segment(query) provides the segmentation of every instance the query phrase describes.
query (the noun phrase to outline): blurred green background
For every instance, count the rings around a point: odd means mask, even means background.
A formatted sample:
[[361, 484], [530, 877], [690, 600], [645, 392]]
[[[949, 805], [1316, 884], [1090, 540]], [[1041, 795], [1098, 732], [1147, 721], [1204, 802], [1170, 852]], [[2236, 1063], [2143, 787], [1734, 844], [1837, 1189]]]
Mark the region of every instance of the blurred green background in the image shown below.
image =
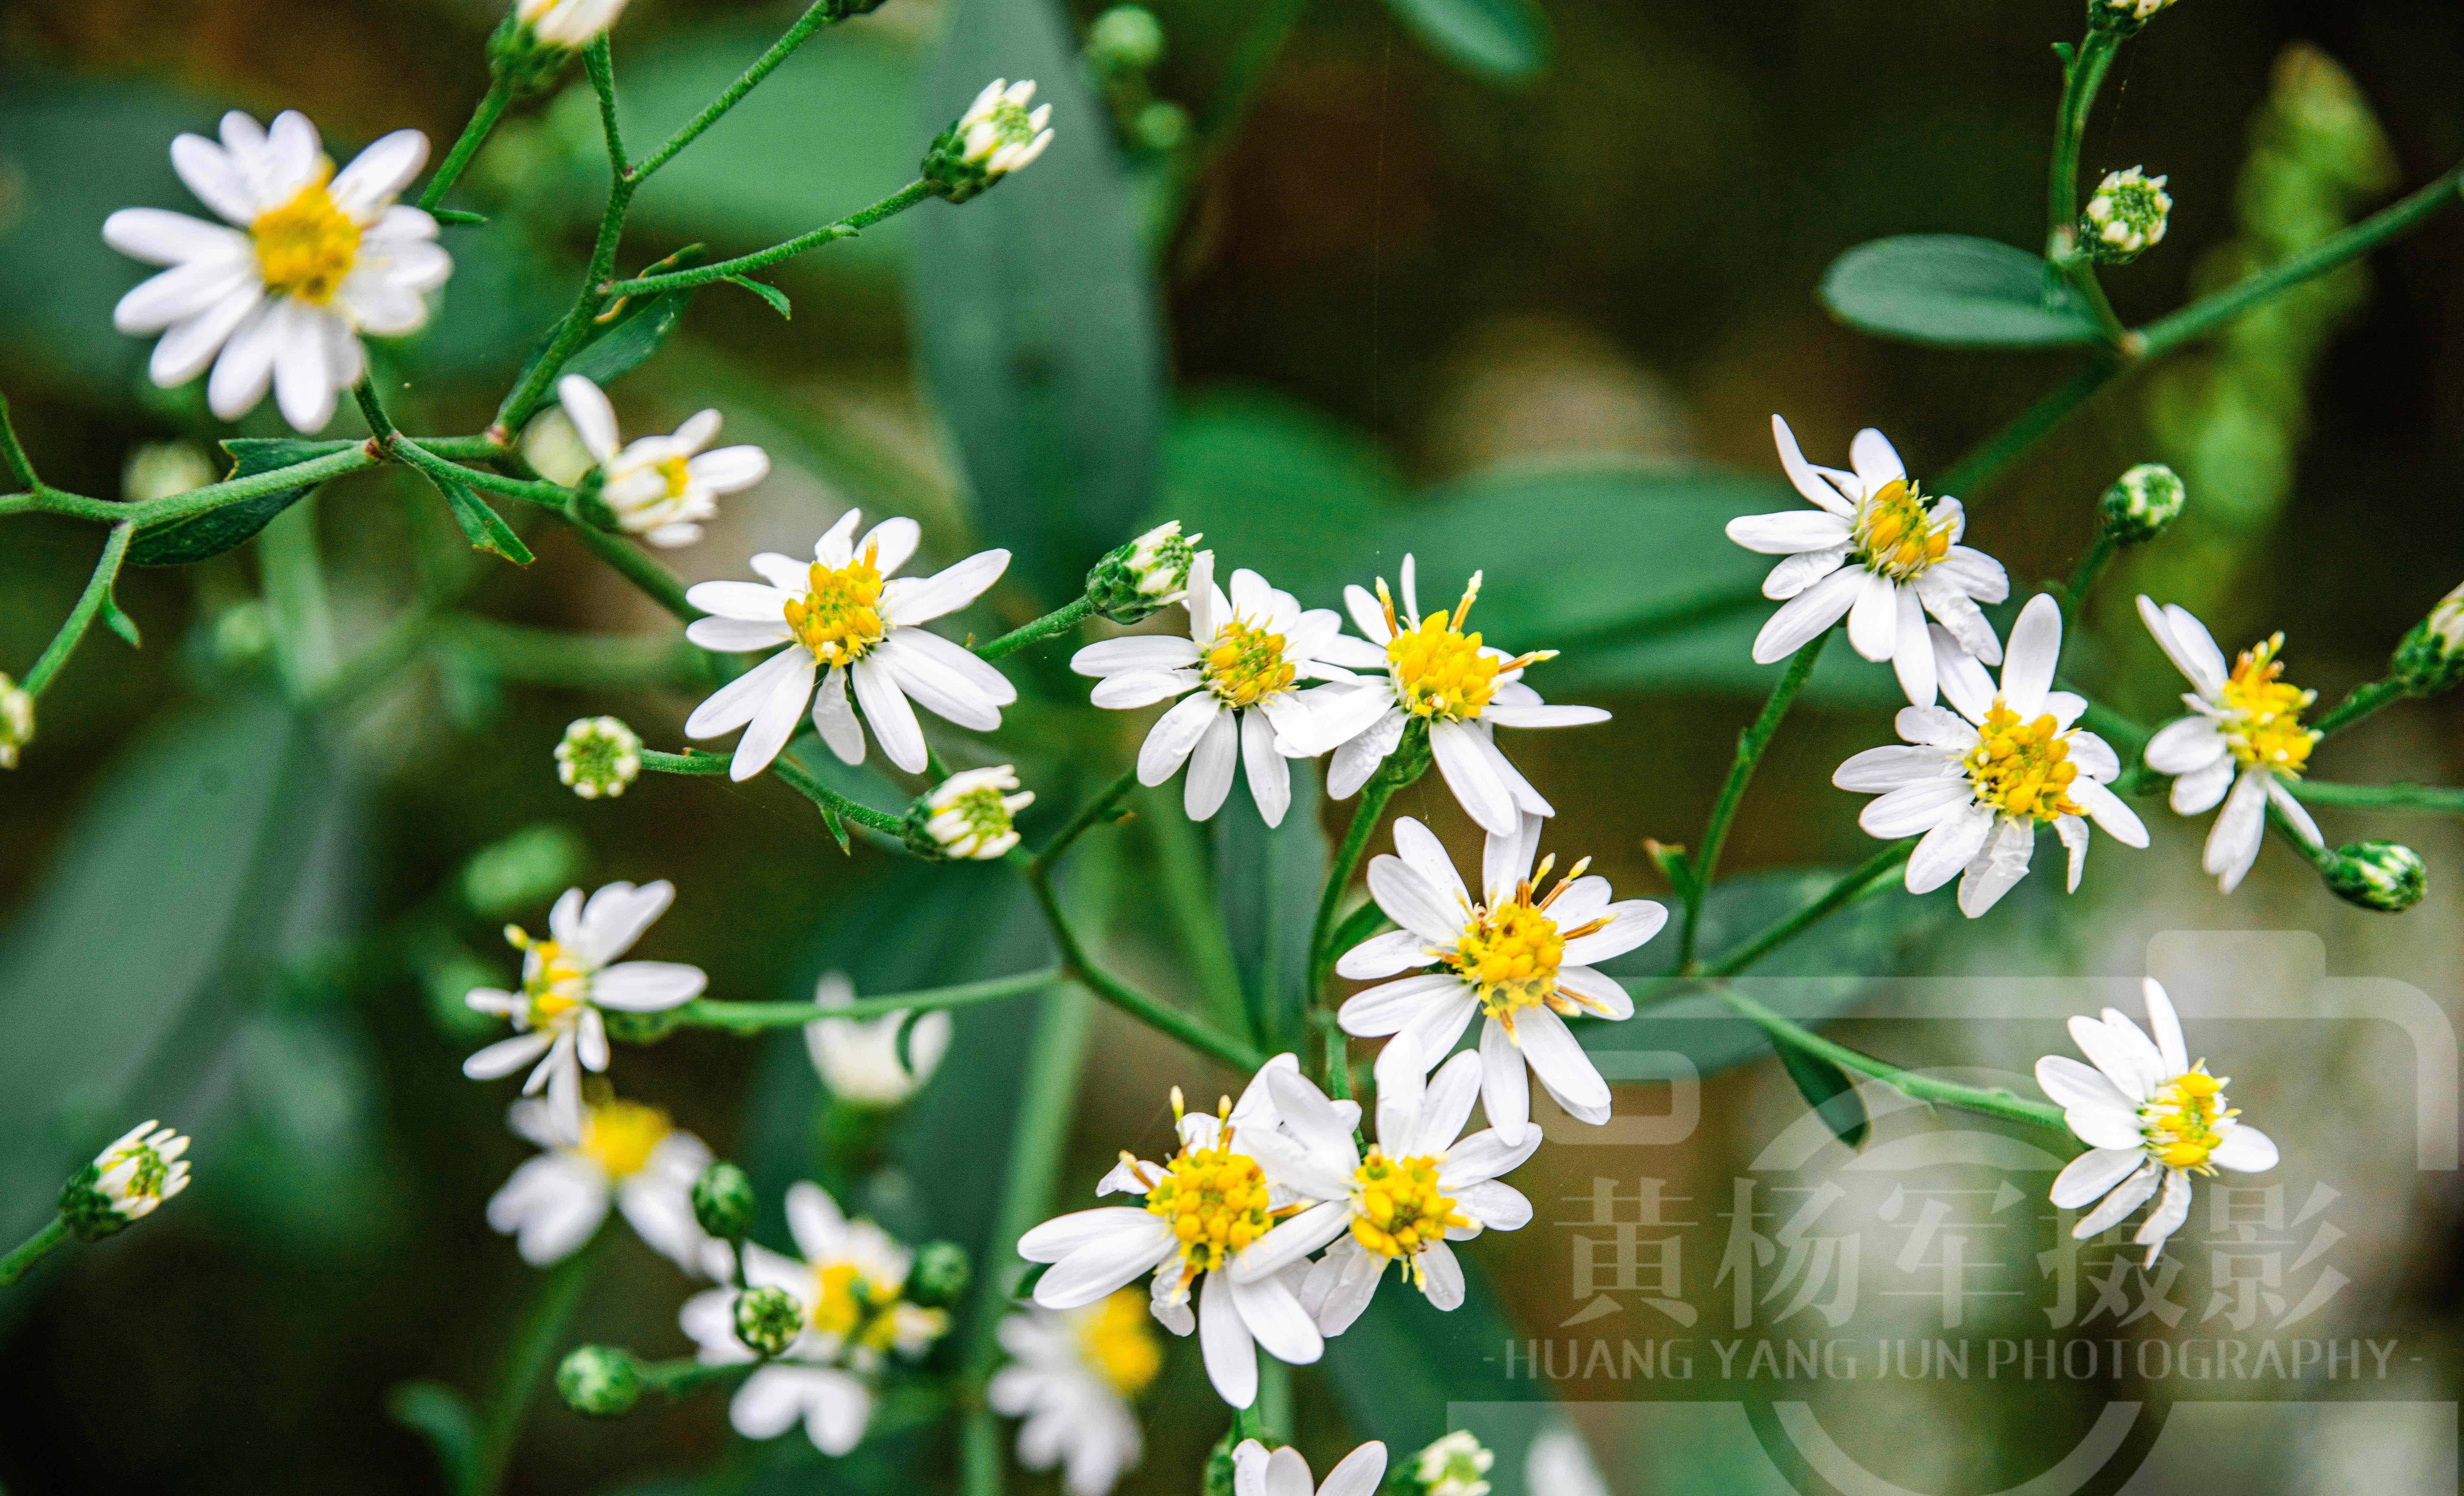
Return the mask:
[[[1024, 0], [894, 0], [812, 44], [641, 198], [627, 265], [697, 240], [737, 253], [836, 217], [894, 188], [979, 77], [1044, 69], [1067, 152], [964, 210], [939, 204], [781, 270], [793, 319], [720, 286], [615, 397], [629, 431], [715, 405], [777, 467], [675, 563], [691, 580], [736, 575], [749, 551], [803, 546], [846, 505], [918, 516], [940, 561], [987, 537], [1022, 557], [978, 630], [1031, 617], [1095, 550], [1171, 515], [1315, 605], [1416, 549], [1429, 598], [1481, 565], [1491, 642], [1567, 649], [1537, 685], [1617, 710], [1610, 727], [1525, 737], [1518, 758], [1560, 810], [1555, 845], [1635, 892], [1662, 895], [1639, 842], [1691, 840], [1769, 672], [1746, 662], [1761, 566], [1718, 536], [1727, 515], [1779, 505], [1767, 418], [1785, 412], [1818, 461], [1878, 424], [1921, 475], [1944, 468], [2068, 372], [2070, 356], [1912, 349], [1836, 325], [1813, 289], [1841, 251], [1886, 233], [1963, 232], [2035, 247], [2057, 74], [2048, 44], [2078, 35], [2076, 0], [1766, 0], [1749, 6], [1548, 0], [1549, 65], [1504, 83], [1439, 57], [1372, 0], [1309, 9], [1221, 155], [1177, 206], [1152, 151], [1113, 149], [1086, 82], [1053, 78], [1055, 35]], [[439, 1490], [429, 1448], [385, 1413], [405, 1381], [480, 1390], [539, 1281], [479, 1213], [524, 1150], [457, 1061], [480, 1041], [459, 993], [513, 971], [495, 925], [537, 918], [557, 882], [671, 877], [683, 891], [649, 954], [703, 964], [717, 997], [801, 999], [830, 966], [875, 992], [1019, 969], [1046, 957], [1015, 880], [835, 849], [803, 802], [775, 783], [647, 779], [620, 801], [582, 803], [556, 785], [548, 754], [568, 718], [611, 712], [671, 749], [702, 679], [660, 615], [552, 528], [526, 571], [458, 555], [430, 491], [393, 469], [336, 483], [260, 543], [323, 547], [322, 627], [343, 654], [376, 635], [440, 566], [471, 612], [392, 687], [322, 713], [282, 704], [297, 664], [259, 598], [255, 549], [121, 581], [143, 651], [97, 631], [43, 703], [39, 737], [0, 793], [0, 1234], [23, 1235], [70, 1166], [156, 1112], [196, 1133], [197, 1187], [160, 1217], [0, 1296], [0, 1482], [11, 1490]], [[2027, 584], [2069, 570], [2102, 486], [2135, 461], [2172, 462], [2193, 495], [2175, 535], [2122, 561], [2072, 659], [2083, 680], [2152, 721], [2179, 689], [2127, 610], [2138, 588], [2190, 604], [2231, 648], [2282, 627], [2295, 678], [2334, 700], [2464, 573], [2464, 226], [2453, 214], [2218, 341], [2123, 383], [1969, 502], [1970, 536]], [[188, 209], [165, 151], [227, 108], [308, 111], [337, 155], [406, 123], [450, 142], [481, 88], [490, 4], [16, 0], [0, 14], [0, 382], [37, 467], [59, 487], [114, 497], [140, 444], [218, 438], [197, 388], [155, 391], [109, 307], [143, 272], [100, 246], [100, 218], [131, 203]], [[2127, 49], [2088, 137], [2086, 165], [2170, 174], [2172, 236], [2105, 283], [2134, 323], [2315, 239], [2464, 158], [2464, 12], [2447, 0], [2186, 0]], [[2034, 878], [1979, 931], [1903, 896], [1798, 969], [2134, 976], [2166, 928], [2314, 930], [2334, 972], [2401, 977], [2456, 1011], [2464, 845], [2440, 823], [2325, 813], [2331, 841], [2394, 835], [2430, 858], [2431, 900], [2395, 921], [2337, 906], [2280, 847], [2229, 903], [2195, 869], [2200, 835], [2147, 803], [2154, 851], [2099, 847], [2076, 899]], [[429, 331], [379, 355], [406, 429], [474, 431], [576, 275], [605, 176], [586, 86], [517, 112], [454, 199], [492, 222], [446, 231], [457, 267]], [[825, 1471], [799, 1440], [745, 1447], [712, 1398], [592, 1425], [541, 1398], [513, 1456], [512, 1490], [869, 1489], [948, 1477], [946, 1439], [919, 1433]], [[863, 1205], [912, 1237], [984, 1235], [1032, 1004], [967, 1012], [944, 1074], [902, 1120]], [[1892, 682], [1837, 649], [1764, 767], [1729, 850], [1732, 870], [1841, 866], [1869, 850], [1830, 768], [1886, 735]], [[779, 1186], [808, 1172], [816, 1084], [794, 1034], [755, 1045], [698, 1031], [621, 1058], [621, 1082]], [[2353, 1309], [2430, 1348], [2419, 1395], [2453, 1397], [2459, 1199], [2452, 1177], [2389, 1167]], [[1129, 970], [1181, 997], [1189, 971], [1153, 890], [1192, 834], [1233, 868], [1262, 841], [1244, 804], [1193, 834], [1168, 793], [1084, 851], [1077, 891]], [[629, 134], [654, 140], [732, 77], [793, 10], [636, 0], [615, 40]], [[996, 745], [1042, 794], [1030, 839], [1129, 759], [1145, 716], [1089, 713], [1057, 650], [1017, 663], [1024, 699]], [[1114, 1148], [1163, 1136], [1162, 1075], [1207, 1094], [1203, 1066], [1100, 1013], [1060, 1200], [1075, 1206]], [[100, 532], [32, 517], [0, 531], [0, 666], [21, 674], [83, 585]], [[1866, 1417], [1957, 1433], [1944, 1488], [1988, 1491], [2043, 1467], [2042, 1407], [1917, 1390]], [[1490, 1327], [1552, 1328], [1565, 1242], [1542, 1225], [1477, 1252], [1501, 1290], [1459, 1318], [1432, 1386], [1475, 1396]], [[2464, 702], [2394, 710], [2321, 752], [2328, 779], [2459, 781]], [[1800, 1105], [1767, 1053], [1713, 1080], [1685, 1167], [1711, 1192]], [[625, 1236], [570, 1335], [679, 1353], [674, 1270]], [[1150, 1455], [1124, 1491], [1185, 1491], [1221, 1419], [1186, 1344], [1149, 1404]], [[1155, 92], [1202, 115], [1251, 9], [1167, 2]], [[1353, 1437], [1428, 1438], [1420, 1413], [1384, 1427], [1359, 1375], [1335, 1362], [1302, 1376], [1302, 1440], [1322, 1470]], [[2367, 1080], [2289, 1044], [2259, 1102], [2287, 1117]], [[499, 908], [465, 873], [476, 853], [538, 827], [516, 848], [551, 880]], [[1603, 1448], [1620, 1489], [1712, 1489], [1721, 1469]], [[1602, 1150], [1549, 1150], [1517, 1180], [1543, 1207], [1602, 1167]], [[1466, 848], [1465, 823], [1433, 781], [1397, 800]], [[539, 628], [630, 638], [597, 654], [536, 650]], [[2333, 1488], [2335, 1471], [2295, 1461], [2267, 1472], [2286, 1489]], [[2051, 1039], [2029, 1033], [1977, 1062], [2019, 1068]], [[1276, 898], [1223, 879], [1217, 894], [1268, 918]], [[1269, 941], [1234, 919], [1234, 958], [1253, 970]], [[1092, 734], [1104, 762], [1055, 759]]]

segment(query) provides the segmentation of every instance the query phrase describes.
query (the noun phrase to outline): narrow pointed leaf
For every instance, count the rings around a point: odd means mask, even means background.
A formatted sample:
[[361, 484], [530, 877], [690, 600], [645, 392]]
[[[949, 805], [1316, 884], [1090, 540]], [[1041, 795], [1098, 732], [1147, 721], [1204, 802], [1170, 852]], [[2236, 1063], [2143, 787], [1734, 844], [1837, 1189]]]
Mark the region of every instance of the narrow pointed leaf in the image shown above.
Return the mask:
[[[142, 566], [187, 565], [227, 552], [253, 538], [270, 521], [315, 489], [314, 483], [264, 494], [185, 518], [141, 531], [131, 542], [125, 563]], [[288, 438], [231, 438], [220, 444], [235, 462], [229, 478], [248, 477], [312, 460], [359, 445], [349, 441], [321, 441]]]
[[427, 474], [448, 500], [456, 522], [474, 548], [494, 553], [518, 565], [527, 565], [535, 559], [531, 551], [494, 510], [468, 485], [440, 473], [430, 473]]
[[1860, 1149], [1870, 1133], [1869, 1117], [1850, 1077], [1834, 1062], [1783, 1044], [1777, 1047], [1780, 1060], [1802, 1095], [1835, 1135], [1851, 1150]]

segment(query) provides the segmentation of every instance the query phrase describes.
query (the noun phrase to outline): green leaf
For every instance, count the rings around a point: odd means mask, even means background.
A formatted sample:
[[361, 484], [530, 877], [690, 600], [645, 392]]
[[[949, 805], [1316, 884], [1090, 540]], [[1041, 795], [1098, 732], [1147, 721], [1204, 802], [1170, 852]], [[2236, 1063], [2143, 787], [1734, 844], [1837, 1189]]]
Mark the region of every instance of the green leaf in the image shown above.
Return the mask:
[[1524, 81], [1547, 66], [1551, 56], [1551, 29], [1546, 15], [1529, 0], [1388, 0], [1389, 8], [1400, 23], [1435, 53], [1468, 72], [1496, 83]]
[[477, 226], [486, 224], [489, 220], [486, 215], [462, 209], [437, 208], [429, 210], [431, 216], [440, 224], [450, 226]]
[[722, 278], [727, 282], [752, 292], [763, 299], [783, 319], [789, 319], [792, 315], [789, 299], [785, 294], [776, 288], [741, 275], [730, 275]]
[[[1134, 194], [1107, 128], [1063, 129], [1034, 166], [960, 208], [930, 203], [917, 211], [910, 296], [929, 385], [957, 440], [984, 535], [1015, 555], [1007, 576], [1052, 606], [1081, 592], [1085, 571], [1107, 550], [1130, 538], [1154, 502], [1165, 405], [1163, 338], [1149, 257], [1141, 239]], [[1068, 19], [1055, 0], [957, 0], [924, 92], [922, 128], [938, 133], [994, 76], [1036, 78], [1058, 120], [1102, 121], [1107, 107], [1087, 86]]]
[[1237, 776], [1234, 789], [1214, 820], [1217, 893], [1253, 1032], [1268, 1053], [1296, 1046], [1307, 996], [1308, 940], [1331, 852], [1319, 815], [1320, 796], [1317, 764], [1309, 760], [1290, 761], [1291, 802], [1278, 827], [1265, 826], [1249, 793], [1245, 773]]
[[470, 486], [457, 479], [423, 469], [422, 473], [444, 495], [460, 528], [474, 548], [494, 553], [518, 565], [528, 565], [535, 558], [530, 550], [496, 513]]
[[445, 1486], [449, 1491], [470, 1491], [477, 1487], [481, 1463], [476, 1417], [463, 1395], [448, 1385], [429, 1379], [398, 1383], [386, 1394], [385, 1406], [388, 1419], [428, 1438], [446, 1475]]
[[1877, 335], [1919, 343], [1958, 347], [2042, 347], [2092, 343], [2101, 336], [2097, 319], [2074, 289], [2041, 257], [1998, 242], [1961, 235], [1907, 235], [1871, 242], [1847, 251], [1827, 271], [1818, 293], [1827, 309], [1848, 324]]
[[1803, 1096], [1837, 1139], [1852, 1150], [1860, 1148], [1870, 1133], [1870, 1120], [1850, 1077], [1831, 1060], [1785, 1045], [1776, 1046], [1782, 1064]]
[[119, 605], [114, 598], [107, 594], [101, 601], [99, 611], [102, 620], [107, 627], [132, 648], [143, 648], [141, 633], [137, 625]]
[[[125, 563], [142, 566], [187, 565], [227, 552], [253, 538], [271, 520], [315, 489], [314, 483], [269, 493], [178, 520], [142, 530], [131, 541]], [[287, 438], [228, 438], [221, 445], [235, 462], [229, 478], [248, 477], [301, 463], [360, 445], [350, 441], [321, 441]]]

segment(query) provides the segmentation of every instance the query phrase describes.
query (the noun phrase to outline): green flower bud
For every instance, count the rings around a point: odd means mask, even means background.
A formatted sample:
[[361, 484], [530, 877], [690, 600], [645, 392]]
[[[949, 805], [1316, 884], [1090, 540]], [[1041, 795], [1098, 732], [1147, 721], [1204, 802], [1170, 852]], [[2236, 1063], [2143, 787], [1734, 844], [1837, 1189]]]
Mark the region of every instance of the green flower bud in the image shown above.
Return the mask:
[[575, 1412], [591, 1417], [616, 1417], [629, 1412], [637, 1403], [646, 1385], [641, 1363], [633, 1353], [622, 1348], [587, 1344], [570, 1353], [558, 1367], [555, 1381], [561, 1399]]
[[1098, 14], [1089, 29], [1086, 51], [1088, 60], [1100, 72], [1111, 75], [1142, 74], [1155, 65], [1165, 54], [1165, 35], [1159, 21], [1150, 11], [1136, 5], [1122, 5]]
[[951, 1241], [935, 1241], [917, 1248], [907, 1285], [907, 1295], [913, 1303], [926, 1308], [953, 1307], [960, 1300], [971, 1279], [971, 1262], [964, 1248]]
[[641, 771], [641, 739], [627, 724], [611, 715], [573, 720], [554, 751], [560, 780], [582, 799], [621, 796]]
[[34, 700], [31, 693], [18, 686], [12, 678], [4, 672], [0, 672], [0, 769], [13, 768], [17, 765], [20, 750], [33, 739], [35, 727]]
[[692, 1187], [691, 1198], [696, 1222], [707, 1235], [725, 1242], [739, 1242], [751, 1233], [758, 1211], [758, 1198], [748, 1177], [739, 1167], [726, 1160], [715, 1160], [706, 1166]]
[[212, 656], [218, 664], [232, 670], [247, 670], [269, 657], [275, 638], [269, 614], [262, 604], [252, 600], [225, 607], [213, 616], [207, 641]]
[[2143, 28], [2158, 13], [2171, 5], [2175, 0], [2088, 0], [2087, 24], [2091, 30], [2112, 33], [2126, 36], [2136, 33]]
[[1108, 553], [1087, 573], [1086, 594], [1102, 617], [1123, 625], [1134, 624], [1184, 597], [1189, 570], [1198, 553], [1195, 547], [1203, 535], [1181, 537], [1179, 521], [1174, 519]]
[[2464, 681], [2464, 585], [2460, 585], [2433, 606], [2430, 613], [2405, 635], [2390, 661], [2390, 677], [2410, 695], [2425, 696], [2442, 693]]
[[918, 171], [938, 195], [953, 203], [964, 202], [989, 188], [1002, 177], [1032, 163], [1048, 145], [1054, 134], [1047, 126], [1050, 105], [1026, 109], [1037, 85], [1030, 79], [1012, 84], [998, 78], [981, 91], [966, 112], [932, 143]]
[[184, 1157], [191, 1140], [150, 1119], [123, 1134], [65, 1183], [56, 1201], [59, 1214], [77, 1240], [91, 1243], [115, 1234], [187, 1187], [190, 1167]]
[[532, 7], [524, 5], [508, 13], [488, 39], [486, 54], [492, 75], [505, 83], [516, 99], [532, 97], [550, 90], [575, 55], [575, 49], [542, 37], [527, 21], [522, 12]]
[[2096, 260], [2119, 264], [2130, 261], [2165, 238], [2172, 199], [2164, 191], [2167, 177], [2147, 178], [2139, 166], [2106, 175], [2082, 211], [2078, 239], [2082, 251]]
[[775, 1356], [784, 1353], [800, 1335], [803, 1323], [803, 1308], [787, 1292], [771, 1287], [749, 1289], [737, 1296], [734, 1308], [735, 1331], [739, 1341], [761, 1356]]
[[464, 867], [459, 882], [462, 899], [473, 913], [492, 920], [542, 902], [572, 883], [586, 858], [586, 848], [573, 829], [557, 823], [538, 823], [520, 829], [476, 852]]
[[1419, 1496], [1486, 1496], [1491, 1487], [1485, 1477], [1494, 1463], [1494, 1455], [1467, 1431], [1455, 1431], [1425, 1447], [1417, 1456], [1408, 1478]]
[[1131, 134], [1134, 143], [1148, 151], [1160, 154], [1177, 150], [1188, 139], [1193, 125], [1188, 110], [1179, 104], [1169, 100], [1154, 100], [1138, 111], [1132, 121]]
[[2335, 864], [2321, 874], [2328, 888], [2344, 901], [2374, 912], [2402, 913], [2419, 903], [2426, 891], [2426, 869], [2422, 858], [2409, 847], [2390, 842], [2376, 841], [2344, 845], [2337, 850]]
[[2161, 535], [2179, 517], [2187, 499], [2187, 489], [2181, 478], [2169, 468], [2161, 464], [2142, 464], [2127, 471], [2108, 489], [2100, 501], [2100, 515], [2106, 531], [2116, 542], [2124, 546], [2144, 543]]
[[1034, 793], [1020, 790], [1020, 781], [1010, 764], [958, 772], [912, 803], [906, 818], [904, 836], [909, 847], [920, 856], [935, 860], [998, 860], [1021, 841], [1011, 817], [1034, 802]]

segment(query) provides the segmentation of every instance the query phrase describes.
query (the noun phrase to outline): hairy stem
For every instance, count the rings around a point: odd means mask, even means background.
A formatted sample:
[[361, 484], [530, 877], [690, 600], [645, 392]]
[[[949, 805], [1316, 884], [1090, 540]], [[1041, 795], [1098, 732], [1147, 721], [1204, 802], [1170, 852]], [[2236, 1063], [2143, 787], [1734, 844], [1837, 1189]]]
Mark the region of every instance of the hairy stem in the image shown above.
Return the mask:
[[2048, 259], [2066, 267], [2075, 257], [2076, 228], [2079, 215], [2079, 170], [2084, 133], [2093, 104], [2123, 40], [2112, 32], [2090, 30], [2065, 69], [2065, 86], [2057, 107], [2056, 130], [2049, 169], [2048, 195]]
[[1833, 630], [1828, 629], [1796, 651], [1754, 723], [1740, 737], [1733, 764], [1716, 801], [1692, 865], [1693, 882], [1686, 891], [1676, 968], [1682, 974], [1691, 974], [1695, 968], [1703, 906], [1713, 881], [1728, 829], [1759, 762], [1796, 695], [1801, 692]]
[[88, 583], [69, 615], [21, 684], [29, 694], [38, 698], [55, 678], [109, 597], [136, 529], [133, 522], [122, 522], [112, 529]]
[[[1331, 948], [1343, 896], [1391, 798], [1425, 772], [1428, 760], [1416, 742], [1398, 744], [1398, 748], [1363, 786], [1348, 829], [1331, 861], [1313, 919], [1309, 940], [1305, 994], [1308, 1003], [1315, 1004], [1323, 993], [1337, 954]], [[1406, 725], [1406, 735], [1425, 734], [1425, 724], [1418, 721]]]
[[1063, 981], [1065, 974], [1058, 965], [1030, 972], [936, 988], [885, 995], [833, 1007], [812, 1002], [729, 1001], [697, 998], [675, 1011], [678, 1025], [719, 1028], [744, 1037], [779, 1027], [798, 1027], [820, 1019], [869, 1020], [899, 1013], [960, 1008], [1011, 1000], [1049, 988]]
[[2060, 600], [2066, 632], [2075, 620], [2078, 610], [2114, 558], [2117, 547], [2110, 532], [2101, 525], [2061, 595]]
[[1801, 910], [1778, 921], [1703, 971], [1705, 976], [1727, 977], [1739, 974], [1838, 911], [1852, 905], [1882, 886], [1903, 869], [1919, 839], [1911, 837], [1887, 846], [1837, 881], [1831, 889]]
[[704, 615], [687, 600], [685, 583], [627, 538], [600, 529], [567, 510], [562, 514], [584, 547], [678, 620], [689, 624]]
[[905, 210], [934, 195], [930, 185], [918, 179], [893, 194], [838, 221], [766, 249], [731, 259], [687, 270], [623, 280], [605, 289], [608, 295], [618, 297], [651, 294], [714, 283], [762, 270], [839, 239], [854, 237], [864, 230]]
[[816, 0], [811, 7], [727, 89], [627, 174], [634, 185], [649, 177], [720, 119], [819, 30], [846, 17], [846, 0]]
[[49, 1222], [23, 1243], [0, 1258], [0, 1287], [12, 1285], [24, 1276], [38, 1260], [69, 1238], [70, 1232], [64, 1218], [55, 1215]]
[[456, 184], [512, 101], [512, 84], [502, 77], [493, 79], [460, 136], [439, 165], [416, 203], [422, 210], [434, 210]]
[[2315, 723], [2318, 732], [2330, 737], [2355, 724], [2404, 696], [2403, 688], [2395, 682], [2382, 679], [2355, 688], [2346, 698]]
[[2357, 808], [2412, 811], [2443, 815], [2464, 815], [2464, 789], [2402, 783], [2384, 785], [2359, 785], [2299, 780], [2289, 781], [2288, 786], [2299, 799], [2307, 803]]
[[1913, 1073], [1815, 1034], [1782, 1015], [1723, 985], [1717, 995], [1727, 1007], [1763, 1028], [1773, 1041], [1827, 1060], [1846, 1069], [1881, 1080], [1917, 1100], [1959, 1108], [2048, 1130], [2067, 1139], [2071, 1137], [2060, 1109], [2049, 1103], [2031, 1101], [2007, 1091], [1973, 1088]]
[[1970, 491], [2000, 473], [2113, 380], [2124, 365], [2109, 355], [2100, 355], [1943, 473], [1939, 483], [1944, 493], [1955, 495]]
[[556, 1349], [581, 1302], [608, 1234], [603, 1229], [591, 1242], [552, 1269], [523, 1317], [509, 1347], [499, 1381], [481, 1423], [471, 1489], [466, 1496], [491, 1496], [499, 1486], [528, 1404], [556, 1359]]
[[974, 647], [974, 652], [983, 659], [997, 659], [1027, 646], [1067, 631], [1094, 614], [1094, 603], [1084, 595], [1061, 608], [1038, 618], [985, 644]]

